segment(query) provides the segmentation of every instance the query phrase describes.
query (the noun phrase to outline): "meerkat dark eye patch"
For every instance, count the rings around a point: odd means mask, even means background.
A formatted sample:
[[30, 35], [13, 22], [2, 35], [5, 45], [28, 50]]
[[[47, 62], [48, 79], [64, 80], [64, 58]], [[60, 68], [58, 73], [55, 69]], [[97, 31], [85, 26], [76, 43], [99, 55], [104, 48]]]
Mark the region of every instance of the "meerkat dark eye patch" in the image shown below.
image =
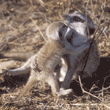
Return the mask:
[[77, 22], [82, 22], [83, 24], [84, 20], [83, 20], [79, 17], [77, 16], [75, 16], [71, 19]]

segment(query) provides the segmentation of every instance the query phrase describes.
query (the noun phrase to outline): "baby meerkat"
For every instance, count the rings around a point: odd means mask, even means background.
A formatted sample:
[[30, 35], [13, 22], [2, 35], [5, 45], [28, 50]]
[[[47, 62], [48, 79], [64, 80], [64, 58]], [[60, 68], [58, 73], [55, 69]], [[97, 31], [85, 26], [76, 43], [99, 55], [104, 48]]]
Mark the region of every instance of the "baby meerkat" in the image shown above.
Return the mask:
[[[55, 24], [56, 28], [54, 28], [51, 32], [50, 36], [48, 36], [49, 38], [44, 45], [39, 51], [39, 52], [30, 58], [21, 68], [10, 70], [3, 70], [3, 71], [8, 73], [12, 75], [16, 75], [21, 74], [24, 72], [25, 68], [28, 68], [25, 70], [30, 71], [31, 71], [31, 73], [27, 83], [25, 87], [17, 99], [18, 100], [33, 86], [36, 81], [36, 80], [41, 81], [47, 82], [51, 87], [52, 93], [54, 95], [60, 95], [58, 96], [69, 94], [71, 91], [71, 89], [63, 90], [64, 89], [59, 89], [59, 86], [56, 77], [54, 75], [54, 70], [55, 68], [60, 62], [61, 57], [65, 54], [73, 54], [71, 55], [77, 54], [83, 51], [88, 48], [89, 48], [90, 44], [91, 43], [87, 42], [83, 44], [76, 48], [76, 46], [74, 49], [74, 45], [72, 46], [67, 40], [65, 36], [67, 31], [68, 27], [61, 22], [57, 22], [53, 24]], [[52, 29], [52, 24], [48, 26], [48, 28]]]

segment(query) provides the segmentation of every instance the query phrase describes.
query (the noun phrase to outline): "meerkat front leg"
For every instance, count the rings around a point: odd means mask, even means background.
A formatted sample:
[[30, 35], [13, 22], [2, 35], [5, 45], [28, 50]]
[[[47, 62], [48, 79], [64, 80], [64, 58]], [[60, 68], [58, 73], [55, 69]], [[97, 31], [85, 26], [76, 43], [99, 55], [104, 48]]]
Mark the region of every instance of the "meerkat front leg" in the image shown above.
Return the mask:
[[[72, 67], [69, 71], [68, 69], [67, 75], [66, 75], [63, 83], [61, 87], [61, 89], [64, 88], [62, 89], [67, 89], [69, 86], [71, 82], [71, 80], [73, 76], [74, 72], [73, 74], [73, 70]], [[74, 67], [73, 66], [73, 68], [74, 68]]]
[[67, 53], [72, 55], [76, 55], [80, 53], [86, 49], [88, 49], [90, 47], [90, 43], [89, 42], [85, 42], [87, 43], [84, 43], [80, 46], [76, 48], [76, 47], [70, 45], [72, 44], [68, 44], [67, 51], [68, 49]]
[[57, 95], [59, 90], [59, 86], [57, 80], [54, 75], [54, 74], [51, 73], [53, 72], [49, 72], [43, 71], [39, 74], [43, 74], [41, 76], [39, 75], [37, 79], [41, 80], [47, 83], [48, 83], [51, 88], [51, 89], [53, 96]]
[[[74, 63], [78, 61], [76, 61], [77, 57], [77, 53], [78, 54], [87, 49], [90, 47], [90, 43], [89, 42], [85, 42], [87, 43], [84, 43], [80, 46], [75, 49], [73, 50], [75, 50], [73, 55], [71, 54], [72, 55], [68, 55], [66, 56], [70, 58], [69, 59], [71, 61], [67, 61], [69, 62], [69, 68], [65, 77], [63, 84], [62, 83], [61, 89], [64, 88], [62, 89], [67, 89], [71, 82], [71, 80], [73, 76], [76, 77], [78, 76], [75, 76], [74, 71], [76, 67], [75, 67]], [[66, 60], [67, 59], [69, 58], [64, 59]], [[74, 46], [73, 45], [73, 47], [74, 47]], [[71, 52], [72, 52], [72, 51], [71, 50]], [[65, 61], [65, 63], [66, 63], [66, 62]]]

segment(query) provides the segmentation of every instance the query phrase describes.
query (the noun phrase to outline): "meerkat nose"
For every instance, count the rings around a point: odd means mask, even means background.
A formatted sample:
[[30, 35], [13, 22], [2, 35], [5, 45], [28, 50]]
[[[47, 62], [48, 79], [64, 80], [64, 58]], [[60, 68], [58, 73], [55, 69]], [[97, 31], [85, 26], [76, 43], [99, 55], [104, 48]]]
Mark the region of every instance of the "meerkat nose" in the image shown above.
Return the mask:
[[89, 34], [92, 35], [95, 31], [95, 29], [94, 28], [90, 28], [89, 30]]

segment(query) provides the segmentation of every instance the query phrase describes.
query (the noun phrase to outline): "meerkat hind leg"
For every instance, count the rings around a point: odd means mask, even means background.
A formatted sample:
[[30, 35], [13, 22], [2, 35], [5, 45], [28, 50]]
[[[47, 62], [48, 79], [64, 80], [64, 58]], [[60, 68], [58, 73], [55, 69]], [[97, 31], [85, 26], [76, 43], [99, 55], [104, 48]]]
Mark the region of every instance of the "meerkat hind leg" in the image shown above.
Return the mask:
[[58, 93], [59, 89], [58, 83], [57, 82], [54, 76], [54, 74], [53, 76], [51, 72], [50, 74], [48, 73], [47, 75], [45, 71], [41, 71], [39, 74], [37, 71], [37, 73], [33, 70], [32, 69], [31, 74], [28, 80], [26, 85], [19, 96], [16, 100], [16, 101], [21, 99], [27, 92], [28, 91], [30, 90], [36, 81], [36, 80], [41, 81], [47, 82], [51, 87], [52, 93], [54, 96]]
[[51, 87], [52, 93], [55, 97], [55, 95], [60, 96], [66, 95], [72, 92], [72, 89], [65, 89], [67, 90], [63, 89], [59, 89], [59, 86], [57, 80], [54, 75], [50, 75], [47, 79], [46, 81]]
[[23, 90], [22, 90], [20, 94], [16, 100], [17, 101], [21, 99], [33, 86], [35, 82], [36, 84], [36, 76], [37, 76], [35, 72], [33, 71], [32, 71], [26, 85]]
[[51, 86], [52, 93], [54, 96], [58, 93], [59, 89], [59, 87], [56, 77], [54, 76], [55, 75], [50, 72], [42, 71], [37, 75], [37, 80], [44, 81], [45, 84], [45, 82], [49, 84], [49, 86]]

